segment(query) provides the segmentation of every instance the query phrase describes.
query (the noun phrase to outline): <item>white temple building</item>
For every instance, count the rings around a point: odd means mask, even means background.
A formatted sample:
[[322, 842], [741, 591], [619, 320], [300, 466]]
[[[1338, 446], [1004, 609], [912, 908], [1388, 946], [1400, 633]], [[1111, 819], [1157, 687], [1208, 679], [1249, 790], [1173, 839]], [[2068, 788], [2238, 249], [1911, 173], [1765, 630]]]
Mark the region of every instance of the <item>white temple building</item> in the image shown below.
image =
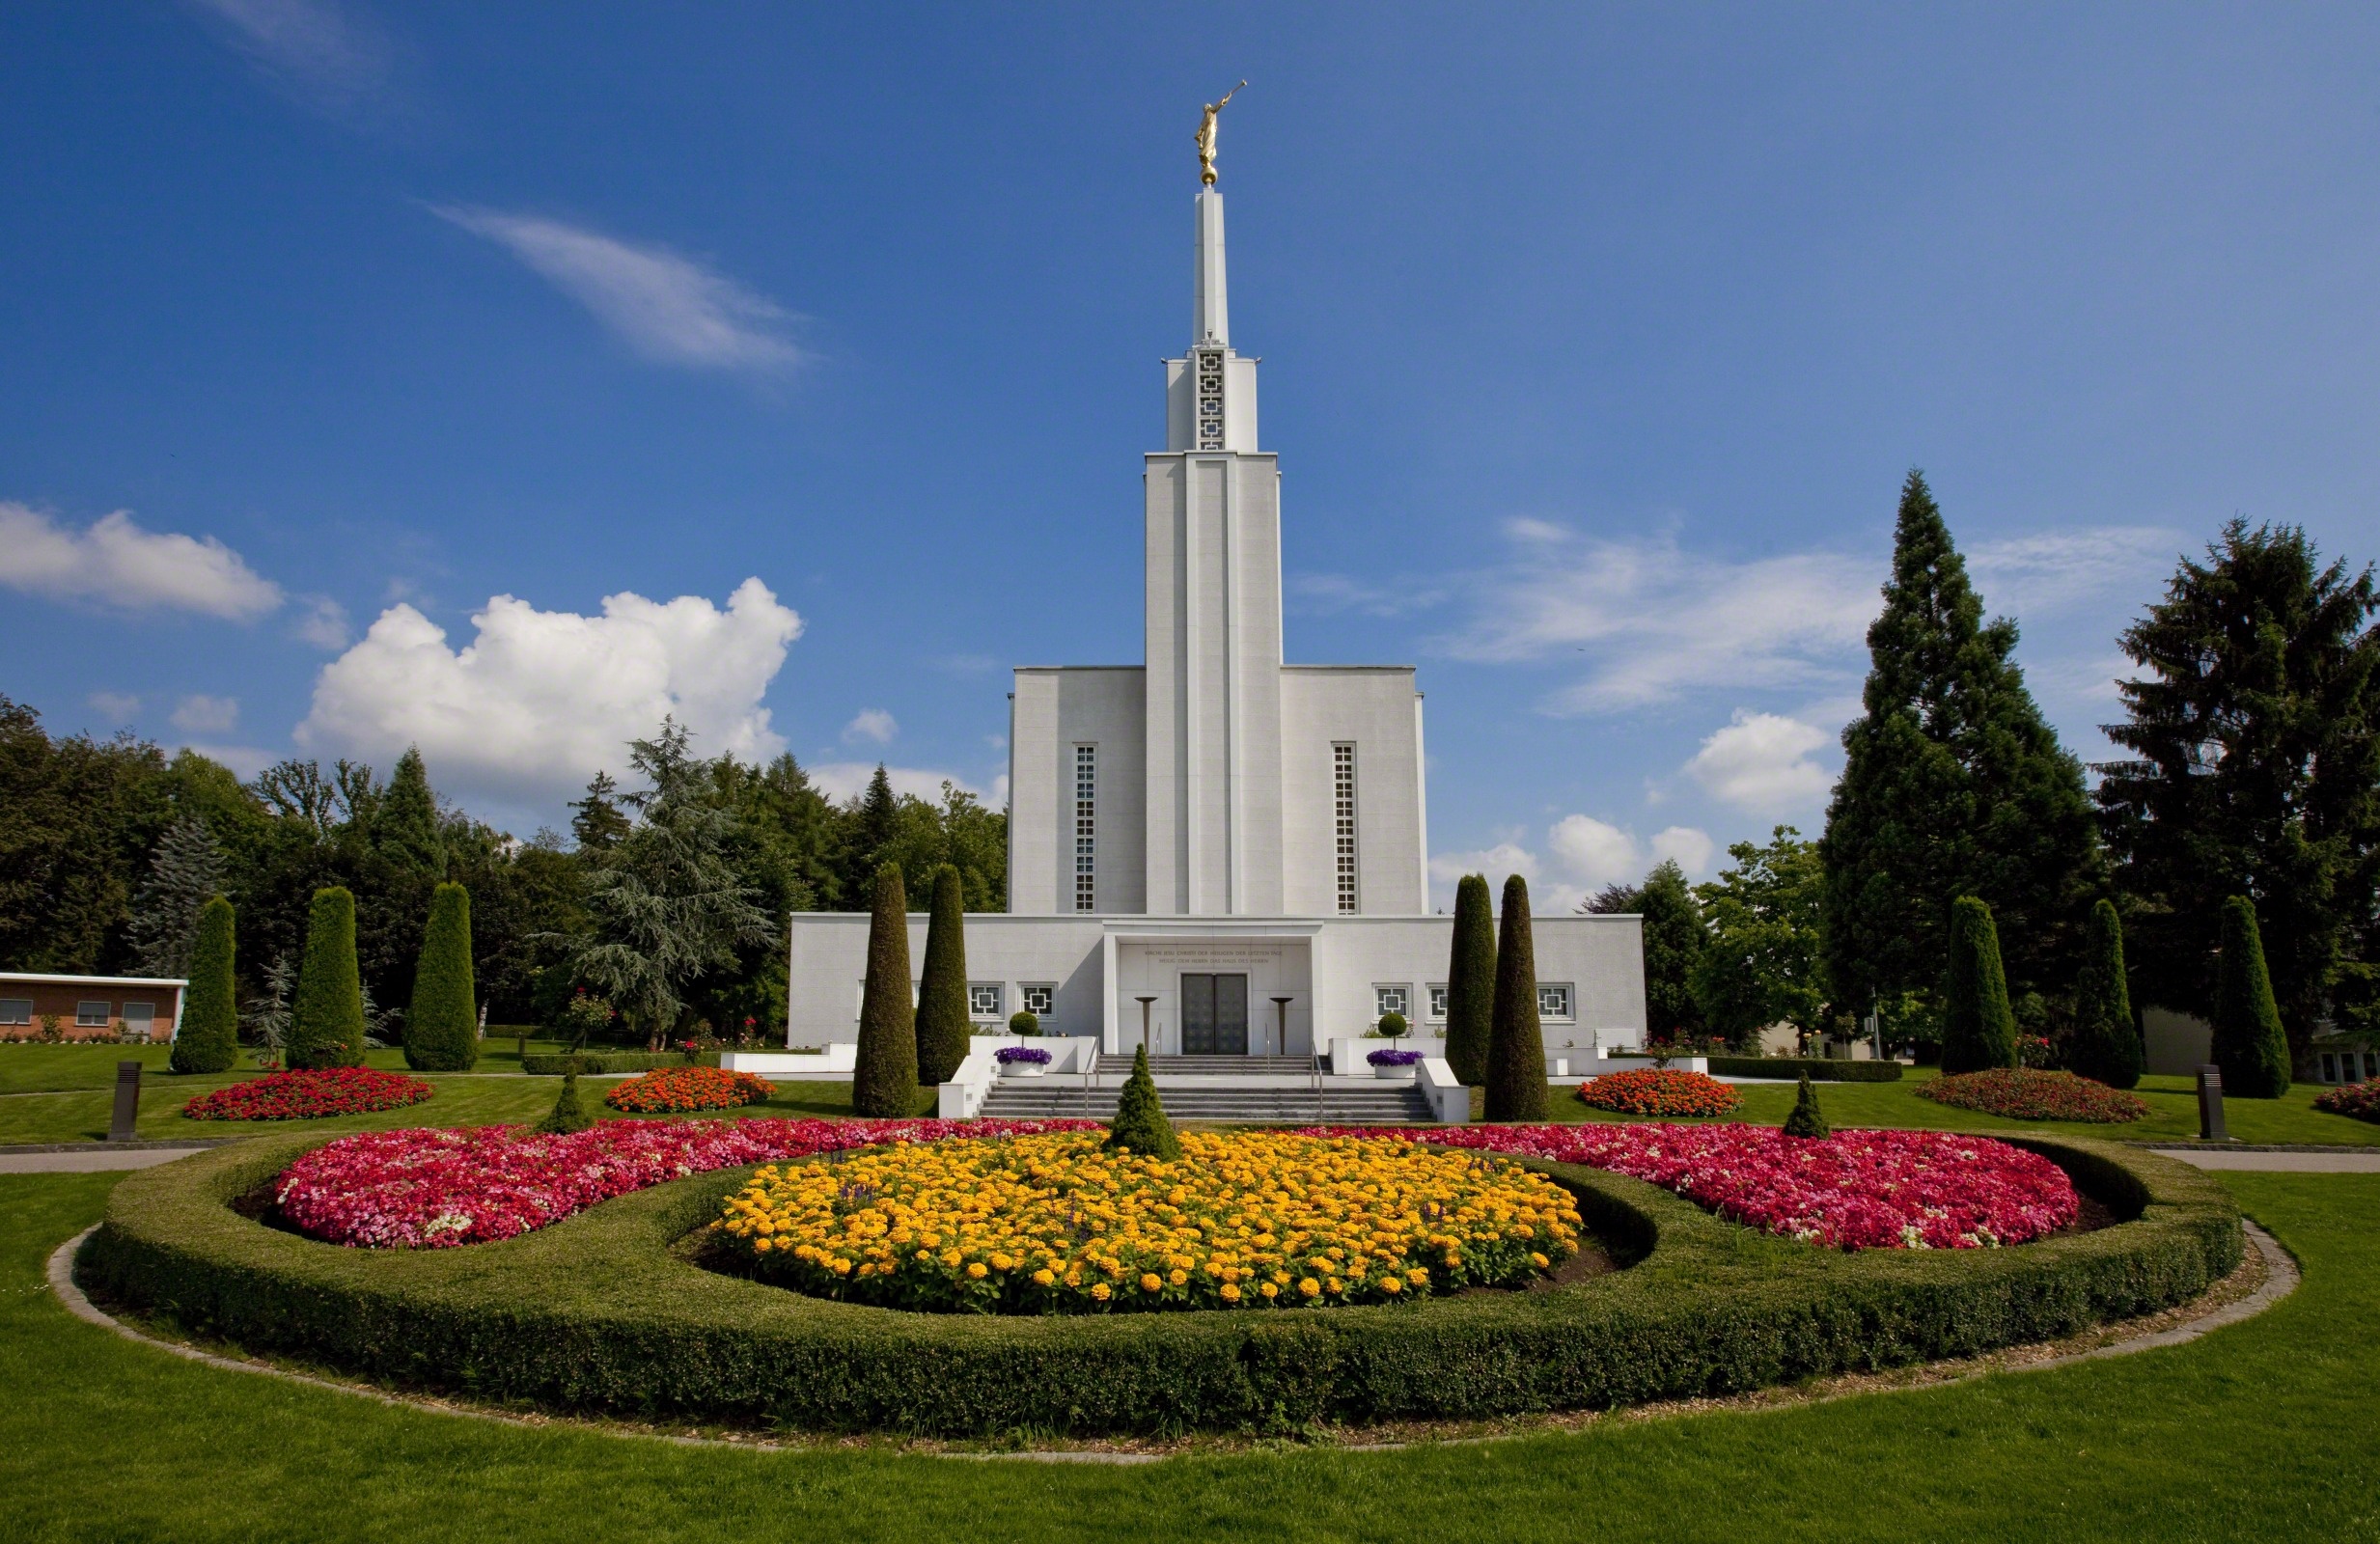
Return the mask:
[[[1196, 196], [1194, 319], [1186, 355], [1165, 362], [1166, 449], [1145, 455], [1146, 652], [1140, 665], [1017, 667], [1010, 697], [1008, 912], [965, 918], [971, 1005], [983, 1034], [1029, 1008], [1051, 1036], [1094, 1037], [1103, 1053], [1128, 1052], [1148, 1030], [1152, 1052], [1201, 1057], [1313, 1056], [1399, 1011], [1425, 1039], [1442, 1030], [1453, 919], [1429, 909], [1424, 704], [1412, 666], [1284, 663], [1279, 464], [1259, 439], [1258, 360], [1236, 353], [1230, 339], [1223, 197], [1209, 184]], [[1643, 1041], [1647, 1017], [1639, 918], [1540, 914], [1533, 934], [1549, 1063]], [[789, 1046], [818, 1047], [856, 1040], [869, 917], [813, 912], [791, 920]], [[912, 916], [911, 969], [922, 964], [927, 919]]]

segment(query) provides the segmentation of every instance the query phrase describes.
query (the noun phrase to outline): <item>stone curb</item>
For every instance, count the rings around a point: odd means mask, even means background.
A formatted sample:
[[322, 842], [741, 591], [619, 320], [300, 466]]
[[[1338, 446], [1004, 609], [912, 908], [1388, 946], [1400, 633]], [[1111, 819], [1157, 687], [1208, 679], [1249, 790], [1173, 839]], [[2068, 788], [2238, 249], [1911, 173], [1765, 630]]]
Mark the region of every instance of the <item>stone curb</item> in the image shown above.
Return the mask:
[[[621, 1439], [652, 1441], [679, 1447], [762, 1451], [803, 1451], [808, 1449], [762, 1439], [747, 1442], [656, 1432], [617, 1431], [558, 1418], [533, 1419], [450, 1404], [429, 1397], [404, 1395], [280, 1367], [260, 1360], [243, 1360], [159, 1339], [119, 1320], [92, 1303], [72, 1280], [73, 1264], [82, 1245], [98, 1229], [97, 1223], [59, 1246], [47, 1259], [46, 1284], [70, 1315], [137, 1343], [209, 1366], [269, 1377], [366, 1399], [385, 1406], [528, 1429], [593, 1429]], [[2180, 1345], [2260, 1312], [2295, 1290], [2303, 1279], [2294, 1259], [2282, 1245], [2253, 1220], [2242, 1219], [2243, 1232], [2266, 1264], [2266, 1281], [2250, 1295], [2163, 1331], [2012, 1367], [1979, 1367], [1935, 1383], [1821, 1395], [1808, 1403], [1951, 1386], [1988, 1376], [2030, 1373], [2117, 1356]], [[1137, 1465], [1159, 1463], [1173, 1454], [1086, 1449], [935, 1452], [914, 1455], [960, 1460]], [[1519, 1431], [1485, 1437], [1458, 1437], [1440, 1443], [1345, 1444], [1332, 1451], [1390, 1451], [1411, 1447], [1466, 1446], [1537, 1435]]]

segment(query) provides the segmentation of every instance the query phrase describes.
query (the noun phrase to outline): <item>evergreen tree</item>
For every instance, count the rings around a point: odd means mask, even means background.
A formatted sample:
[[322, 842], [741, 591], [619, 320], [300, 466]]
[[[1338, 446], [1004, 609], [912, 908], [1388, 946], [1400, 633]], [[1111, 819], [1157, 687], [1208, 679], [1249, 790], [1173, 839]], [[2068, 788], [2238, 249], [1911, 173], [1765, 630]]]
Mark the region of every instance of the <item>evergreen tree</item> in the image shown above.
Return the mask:
[[1525, 878], [1515, 873], [1506, 880], [1498, 943], [1485, 1094], [1485, 1117], [1491, 1121], [1542, 1120], [1549, 1110], [1543, 1045], [1536, 988], [1529, 898]]
[[189, 974], [203, 908], [229, 887], [225, 855], [202, 818], [183, 817], [167, 826], [152, 855], [148, 873], [133, 903], [130, 932], [134, 957], [141, 975], [159, 978], [182, 978]]
[[441, 883], [434, 893], [404, 1027], [403, 1044], [408, 1066], [423, 1070], [468, 1071], [475, 1065], [479, 1048], [471, 938], [469, 892], [460, 884]]
[[353, 895], [342, 886], [318, 890], [313, 898], [288, 1034], [287, 1060], [291, 1069], [361, 1065], [364, 1059], [366, 1025], [355, 946], [355, 910]]
[[2121, 922], [2113, 903], [2102, 898], [2092, 909], [2087, 951], [2075, 993], [2075, 1030], [2071, 1062], [2073, 1071], [2117, 1089], [2133, 1089], [2143, 1073], [2144, 1052], [2141, 1036], [2134, 1023], [2128, 993]]
[[1800, 839], [1795, 827], [1780, 825], [1766, 848], [1743, 841], [1729, 846], [1734, 866], [1696, 890], [1707, 937], [1689, 973], [1689, 983], [1709, 1031], [1741, 1047], [1773, 1024], [1789, 1023], [1805, 1034], [1819, 1033], [1825, 1026], [1828, 995], [1822, 977], [1821, 914], [1825, 882], [1816, 844]]
[[2249, 897], [2234, 896], [2224, 901], [2221, 922], [2221, 951], [2211, 1036], [2211, 1058], [2220, 1068], [2226, 1095], [2254, 1098], [2277, 1098], [2288, 1089], [2291, 1080], [2290, 1055], [2262, 949], [2256, 908]]
[[2141, 904], [2130, 912], [2133, 961], [2145, 999], [2203, 1016], [2213, 994], [2218, 925], [2227, 896], [2253, 896], [2283, 1025], [2301, 1068], [2344, 953], [2373, 918], [2380, 872], [2380, 634], [2371, 623], [2380, 600], [2372, 570], [2324, 565], [2302, 530], [2232, 520], [2201, 563], [2183, 560], [2160, 602], [2119, 639], [2137, 678], [2118, 683], [2128, 718], [2105, 732], [2135, 758], [2100, 765], [2099, 805], [2123, 890]]
[[861, 1116], [896, 1117], [913, 1117], [919, 1089], [904, 889], [899, 866], [888, 864], [876, 870], [853, 1087], [854, 1111]]
[[1677, 862], [1666, 859], [1649, 872], [1637, 894], [1635, 909], [1642, 915], [1643, 951], [1649, 1036], [1661, 1040], [1700, 1039], [1707, 1031], [1706, 1020], [1692, 987], [1693, 973], [1707, 949], [1709, 935], [1701, 907]]
[[1136, 1048], [1133, 1071], [1120, 1094], [1118, 1112], [1105, 1147], [1173, 1161], [1181, 1157], [1178, 1140], [1161, 1104], [1149, 1069], [1145, 1046]]
[[2019, 1065], [2015, 1021], [2006, 980], [1995, 922], [1989, 905], [1976, 896], [1962, 896], [1952, 903], [1950, 927], [1942, 1068], [1945, 1075]]
[[595, 1117], [585, 1107], [581, 1100], [577, 1084], [578, 1073], [573, 1069], [566, 1069], [562, 1077], [562, 1086], [556, 1101], [550, 1112], [537, 1123], [535, 1130], [543, 1134], [567, 1135], [587, 1129], [595, 1123]]
[[574, 813], [571, 822], [572, 836], [579, 852], [598, 855], [608, 851], [630, 833], [633, 824], [620, 807], [617, 783], [608, 772], [599, 770], [589, 784], [585, 797], [568, 805]]
[[2016, 951], [2008, 967], [2020, 989], [2057, 990], [2069, 980], [2079, 927], [2102, 869], [2081, 767], [2059, 744], [2027, 689], [2013, 656], [2018, 629], [2006, 618], [1986, 623], [1950, 533], [1922, 475], [1913, 471], [1903, 486], [1884, 609], [1867, 634], [1872, 660], [1860, 715], [1842, 732], [1847, 761], [1831, 802], [1823, 840], [1825, 964], [1836, 1003], [1855, 1012], [1902, 991], [1934, 987], [1947, 951], [1944, 931], [1954, 896], [1978, 896], [2007, 921]]
[[393, 867], [402, 871], [435, 878], [444, 875], [447, 855], [441, 836], [435, 799], [428, 782], [425, 763], [417, 748], [410, 748], [399, 758], [388, 786], [379, 791], [372, 815], [371, 842], [374, 850]]
[[1486, 1083], [1494, 1003], [1497, 947], [1491, 897], [1484, 875], [1463, 875], [1457, 886], [1448, 981], [1446, 1057], [1459, 1082], [1476, 1088]]
[[1822, 1139], [1831, 1136], [1831, 1128], [1824, 1117], [1810, 1076], [1805, 1071], [1800, 1078], [1796, 1101], [1782, 1129], [1785, 1136], [1800, 1139]]
[[961, 878], [955, 867], [945, 864], [935, 869], [916, 1021], [918, 1079], [921, 1085], [937, 1086], [951, 1080], [968, 1053], [971, 1027], [967, 990]]
[[187, 969], [188, 982], [168, 1065], [177, 1073], [218, 1073], [229, 1070], [236, 1062], [238, 1018], [235, 980], [235, 913], [230, 903], [218, 895], [207, 901], [200, 911], [195, 944]]

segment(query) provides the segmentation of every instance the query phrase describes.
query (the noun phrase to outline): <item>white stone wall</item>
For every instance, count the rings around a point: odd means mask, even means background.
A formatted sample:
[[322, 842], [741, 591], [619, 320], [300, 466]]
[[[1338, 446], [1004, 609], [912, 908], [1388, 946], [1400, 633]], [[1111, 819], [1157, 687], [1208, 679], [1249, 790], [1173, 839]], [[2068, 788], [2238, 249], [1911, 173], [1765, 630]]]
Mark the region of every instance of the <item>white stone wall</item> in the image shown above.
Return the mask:
[[1010, 913], [1021, 915], [1074, 914], [1074, 754], [1079, 743], [1095, 746], [1096, 911], [1137, 913], [1146, 910], [1146, 673], [1138, 667], [1019, 668], [1011, 699], [1010, 828]]
[[1284, 909], [1298, 915], [1334, 915], [1338, 909], [1333, 746], [1346, 741], [1356, 746], [1359, 908], [1364, 915], [1411, 916], [1428, 912], [1420, 703], [1412, 667], [1287, 666], [1283, 671]]

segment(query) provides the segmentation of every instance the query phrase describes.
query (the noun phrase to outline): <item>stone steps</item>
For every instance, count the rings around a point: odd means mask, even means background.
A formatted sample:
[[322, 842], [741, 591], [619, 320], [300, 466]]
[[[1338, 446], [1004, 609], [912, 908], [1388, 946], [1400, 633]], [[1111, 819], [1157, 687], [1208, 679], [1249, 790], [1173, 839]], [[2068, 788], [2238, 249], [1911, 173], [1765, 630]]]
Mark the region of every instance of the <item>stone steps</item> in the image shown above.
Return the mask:
[[[1168, 1116], [1177, 1120], [1274, 1124], [1396, 1124], [1432, 1121], [1432, 1113], [1420, 1088], [1409, 1084], [1390, 1084], [1361, 1089], [1324, 1088], [1318, 1100], [1312, 1089], [1170, 1087], [1159, 1091]], [[1121, 1090], [1112, 1087], [1084, 1089], [1080, 1084], [1052, 1080], [1048, 1086], [1005, 1082], [992, 1088], [980, 1113], [982, 1117], [1007, 1118], [1114, 1117]]]

